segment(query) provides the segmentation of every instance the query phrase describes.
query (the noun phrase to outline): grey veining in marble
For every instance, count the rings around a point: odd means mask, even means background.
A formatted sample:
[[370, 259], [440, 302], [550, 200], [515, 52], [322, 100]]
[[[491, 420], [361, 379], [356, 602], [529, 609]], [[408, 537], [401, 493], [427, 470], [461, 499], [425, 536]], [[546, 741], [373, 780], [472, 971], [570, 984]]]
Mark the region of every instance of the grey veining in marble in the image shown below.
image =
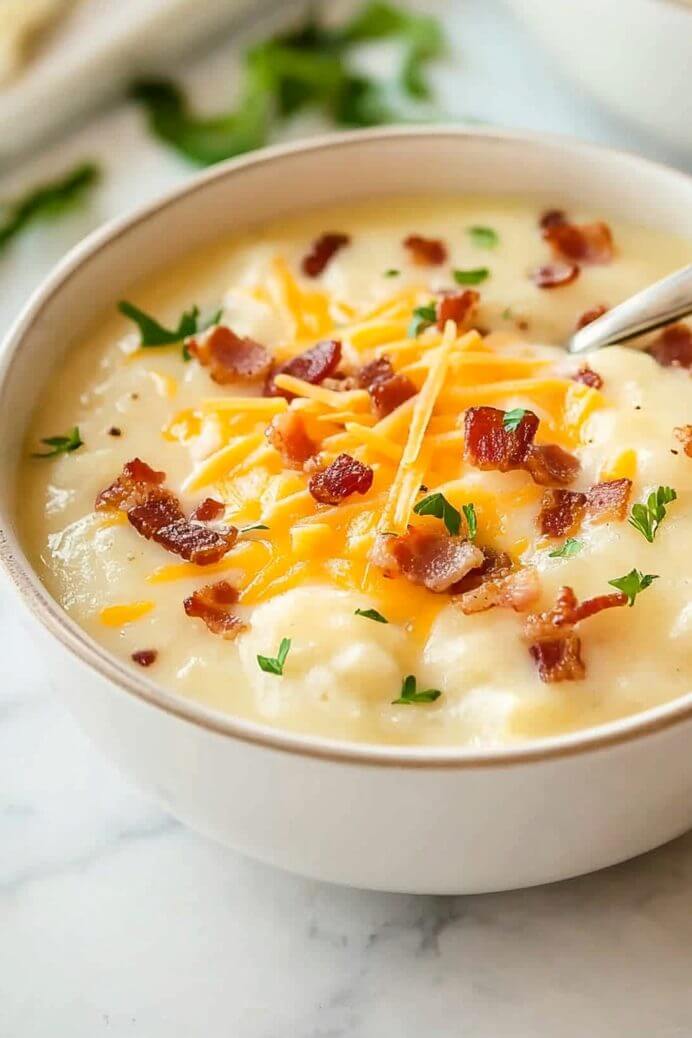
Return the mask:
[[[323, 886], [252, 863], [197, 837], [147, 803], [98, 755], [62, 708], [40, 659], [33, 654], [31, 628], [0, 587], [0, 1038], [321, 1038], [588, 1038], [690, 1038], [692, 1023], [692, 834], [629, 864], [563, 884], [522, 892], [461, 898], [391, 896]], [[438, 1], [444, 7], [453, 57], [436, 73], [448, 110], [491, 121], [565, 131], [675, 161], [675, 156], [629, 131], [569, 88], [496, 0]], [[124, 104], [28, 162], [0, 184], [0, 197], [83, 156], [101, 156], [109, 174], [91, 205], [63, 222], [34, 229], [0, 258], [0, 317], [4, 326], [36, 283], [71, 243], [107, 217], [123, 212], [189, 175], [186, 165], [145, 137], [138, 114]], [[234, 48], [230, 43], [185, 74], [200, 103], [220, 107]]]

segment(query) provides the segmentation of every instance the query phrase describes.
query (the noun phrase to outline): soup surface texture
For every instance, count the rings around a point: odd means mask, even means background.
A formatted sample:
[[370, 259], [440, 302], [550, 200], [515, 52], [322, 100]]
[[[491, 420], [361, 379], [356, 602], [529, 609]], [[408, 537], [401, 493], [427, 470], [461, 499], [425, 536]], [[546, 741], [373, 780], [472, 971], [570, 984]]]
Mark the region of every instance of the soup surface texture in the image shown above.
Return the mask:
[[596, 725], [689, 693], [692, 655], [689, 545], [692, 541], [692, 341], [685, 325], [669, 329], [645, 352], [618, 346], [583, 360], [569, 357], [560, 346], [578, 323], [691, 260], [688, 242], [604, 219], [603, 213], [544, 211], [540, 202], [397, 199], [294, 218], [205, 249], [132, 291], [61, 362], [32, 420], [19, 488], [25, 543], [41, 578], [72, 618], [98, 643], [174, 692], [230, 714], [298, 731], [379, 743], [485, 745], [515, 743]]

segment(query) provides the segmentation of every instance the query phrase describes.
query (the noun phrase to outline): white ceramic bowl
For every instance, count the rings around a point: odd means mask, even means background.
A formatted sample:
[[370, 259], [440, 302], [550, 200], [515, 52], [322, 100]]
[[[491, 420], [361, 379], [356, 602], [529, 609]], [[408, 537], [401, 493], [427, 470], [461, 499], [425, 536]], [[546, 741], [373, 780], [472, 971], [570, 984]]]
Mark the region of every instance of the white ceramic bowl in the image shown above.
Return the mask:
[[692, 826], [692, 696], [597, 729], [507, 749], [402, 748], [345, 743], [287, 733], [214, 712], [159, 687], [88, 639], [46, 592], [25, 557], [17, 531], [22, 506], [14, 496], [14, 474], [28, 417], [42, 385], [67, 349], [97, 314], [120, 298], [132, 282], [203, 241], [306, 206], [395, 193], [493, 192], [533, 196], [541, 206], [578, 203], [581, 207], [692, 236], [692, 179], [640, 159], [561, 139], [443, 127], [363, 132], [269, 150], [207, 171], [164, 199], [95, 233], [68, 255], [30, 302], [6, 339], [0, 371], [0, 556], [19, 596], [34, 614], [36, 638], [56, 683], [84, 727], [140, 786], [188, 824], [252, 856], [318, 878], [365, 887], [428, 893], [481, 892], [546, 882], [600, 868], [656, 846]]
[[692, 133], [690, 71], [692, 64], [692, 3], [687, 0], [528, 0], [509, 0], [515, 13], [529, 24], [533, 33], [554, 56], [561, 70], [569, 74], [579, 86], [635, 125], [682, 151], [692, 152]]

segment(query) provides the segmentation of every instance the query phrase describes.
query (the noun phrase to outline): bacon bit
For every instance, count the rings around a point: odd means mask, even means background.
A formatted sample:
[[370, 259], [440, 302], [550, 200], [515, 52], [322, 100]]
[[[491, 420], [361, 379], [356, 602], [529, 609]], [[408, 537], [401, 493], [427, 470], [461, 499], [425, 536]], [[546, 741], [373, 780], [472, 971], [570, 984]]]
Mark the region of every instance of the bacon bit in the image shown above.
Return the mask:
[[115, 437], [119, 437], [123, 434], [121, 428], [115, 426], [111, 426], [108, 430], [108, 435]]
[[607, 306], [600, 304], [583, 313], [578, 320], [576, 326], [576, 330], [579, 330], [583, 328], [605, 314], [608, 310]]
[[583, 493], [560, 489], [549, 489], [544, 492], [537, 522], [541, 534], [553, 538], [560, 538], [574, 531], [580, 524], [584, 516], [587, 503], [587, 496]]
[[371, 397], [375, 413], [378, 418], [384, 418], [407, 400], [416, 395], [417, 389], [413, 382], [405, 375], [395, 373], [390, 360], [386, 355], [369, 363], [359, 370], [356, 377], [359, 387], [367, 389]]
[[314, 499], [321, 503], [332, 505], [336, 505], [354, 493], [366, 494], [372, 486], [374, 474], [372, 468], [355, 459], [346, 453], [342, 453], [326, 468], [315, 471], [309, 481], [308, 488]]
[[537, 446], [532, 444], [528, 450], [524, 466], [538, 485], [548, 486], [555, 482], [560, 485], [569, 485], [579, 473], [581, 465], [577, 458], [557, 445], [550, 444]]
[[190, 519], [205, 522], [212, 521], [220, 517], [225, 512], [225, 507], [223, 503], [209, 497], [207, 497], [200, 503], [190, 516]]
[[444, 330], [446, 320], [453, 320], [459, 329], [469, 323], [480, 299], [480, 295], [476, 290], [468, 289], [461, 292], [445, 293], [440, 300], [437, 307], [437, 325], [439, 330]]
[[313, 242], [310, 250], [303, 259], [301, 265], [303, 273], [308, 277], [315, 278], [321, 274], [335, 254], [350, 243], [351, 239], [349, 235], [337, 232], [328, 232], [323, 234]]
[[592, 223], [579, 225], [567, 223], [554, 223], [543, 229], [543, 237], [550, 245], [556, 257], [573, 263], [604, 264], [611, 262], [614, 252], [612, 233], [608, 225], [601, 221]]
[[277, 374], [286, 374], [314, 385], [319, 385], [325, 379], [334, 375], [341, 360], [341, 342], [334, 340], [324, 340], [285, 363], [271, 373], [264, 387], [264, 396], [284, 396], [288, 401], [294, 399], [294, 394], [279, 388], [275, 385], [274, 379]]
[[147, 463], [136, 457], [124, 464], [122, 474], [111, 484], [98, 494], [95, 503], [95, 510], [121, 509], [126, 510], [143, 501], [151, 490], [162, 483], [165, 479], [165, 473], [152, 469]]
[[648, 347], [647, 351], [661, 366], [673, 366], [688, 369], [692, 368], [692, 328], [682, 323], [676, 323], [665, 328], [653, 343]]
[[409, 527], [406, 534], [402, 536], [382, 534], [378, 536], [371, 560], [391, 575], [399, 573], [415, 584], [424, 586], [435, 593], [447, 591], [464, 578], [469, 572], [482, 566], [484, 562], [483, 552], [475, 545], [466, 539]]
[[184, 607], [186, 614], [190, 617], [202, 619], [210, 631], [226, 639], [233, 639], [242, 631], [247, 629], [248, 625], [232, 613], [229, 607], [238, 601], [238, 591], [227, 581], [221, 581], [203, 587], [184, 600]]
[[489, 610], [495, 607], [510, 608], [517, 612], [522, 612], [533, 606], [540, 596], [540, 581], [534, 568], [528, 567], [495, 579], [484, 580], [478, 587], [464, 592], [457, 598], [453, 599], [454, 604], [466, 615]]
[[581, 368], [572, 376], [572, 380], [584, 384], [593, 389], [600, 390], [603, 385], [603, 380], [601, 376], [586, 365]]
[[156, 660], [158, 656], [157, 650], [149, 649], [137, 650], [131, 654], [131, 659], [141, 666], [146, 668], [152, 665]]
[[395, 373], [389, 357], [385, 355], [375, 359], [359, 369], [356, 376], [358, 384], [361, 388], [369, 389], [372, 385], [378, 381], [385, 380], [392, 378]]
[[409, 235], [403, 242], [404, 246], [409, 250], [415, 263], [421, 265], [441, 265], [447, 260], [447, 250], [445, 244], [440, 239], [430, 239], [417, 235]]
[[237, 531], [233, 526], [221, 533], [186, 519], [176, 495], [160, 485], [165, 479], [165, 473], [154, 470], [138, 457], [124, 465], [122, 474], [108, 487], [97, 496], [95, 507], [99, 510], [118, 508], [125, 511], [132, 526], [146, 539], [152, 539], [172, 553], [198, 565], [205, 565], [219, 561], [235, 543]]
[[559, 209], [551, 209], [543, 212], [539, 220], [539, 227], [544, 230], [554, 226], [558, 226], [567, 223], [567, 218], [565, 212]]
[[588, 514], [590, 519], [596, 522], [615, 521], [622, 521], [625, 517], [632, 486], [632, 480], [625, 478], [594, 484], [586, 493]]
[[525, 467], [524, 463], [538, 428], [539, 419], [533, 412], [526, 410], [515, 431], [504, 427], [505, 411], [488, 406], [470, 407], [465, 413], [464, 424], [465, 436], [464, 453], [465, 461], [482, 470], [498, 470], [504, 472]]
[[539, 289], [552, 289], [570, 284], [578, 277], [580, 270], [578, 264], [559, 262], [542, 265], [532, 271], [530, 275], [531, 279]]
[[236, 335], [229, 327], [218, 325], [211, 328], [200, 336], [187, 340], [188, 351], [198, 359], [201, 365], [210, 367], [210, 373], [212, 380], [220, 384], [226, 384], [239, 380], [259, 380], [268, 373], [271, 363], [271, 356], [264, 346], [249, 338]]
[[685, 453], [688, 457], [692, 457], [692, 424], [674, 428], [674, 434], [676, 438], [682, 445]]
[[307, 433], [303, 416], [299, 413], [289, 409], [283, 413], [275, 416], [266, 431], [266, 435], [269, 442], [279, 453], [285, 465], [290, 468], [302, 470], [306, 462], [318, 452], [318, 445], [314, 443]]
[[466, 592], [479, 588], [483, 582], [507, 576], [512, 570], [512, 560], [508, 554], [482, 545], [481, 550], [484, 557], [483, 565], [471, 571], [460, 581], [449, 590], [454, 594], [462, 595]]
[[564, 637], [538, 643], [530, 646], [529, 651], [537, 666], [540, 679], [546, 683], [555, 683], [567, 680], [571, 681], [584, 679], [586, 672], [585, 664], [581, 658], [581, 639], [573, 633]]

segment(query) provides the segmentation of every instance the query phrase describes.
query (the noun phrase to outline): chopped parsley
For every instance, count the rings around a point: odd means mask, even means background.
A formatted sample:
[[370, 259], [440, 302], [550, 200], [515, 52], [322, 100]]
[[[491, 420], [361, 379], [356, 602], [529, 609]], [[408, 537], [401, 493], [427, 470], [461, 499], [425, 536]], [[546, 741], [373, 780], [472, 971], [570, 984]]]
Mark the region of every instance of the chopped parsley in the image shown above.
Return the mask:
[[232, 111], [211, 116], [197, 116], [178, 85], [166, 79], [144, 79], [133, 84], [132, 97], [146, 108], [151, 132], [191, 160], [204, 166], [266, 145], [275, 129], [290, 117], [308, 109], [318, 110], [340, 126], [371, 126], [401, 120], [402, 114], [393, 107], [391, 85], [363, 74], [350, 63], [351, 49], [367, 42], [388, 38], [400, 41], [404, 54], [398, 80], [399, 92], [417, 101], [429, 99], [431, 92], [424, 74], [426, 63], [443, 52], [443, 37], [438, 21], [427, 15], [410, 13], [381, 0], [370, 0], [344, 25], [328, 28], [311, 14], [298, 26], [254, 45], [244, 55], [239, 103]]
[[409, 325], [407, 334], [410, 338], [414, 338], [437, 321], [437, 313], [435, 303], [431, 303], [414, 308], [412, 320]]
[[291, 646], [291, 639], [283, 638], [281, 641], [278, 652], [276, 657], [269, 657], [258, 655], [257, 660], [259, 666], [262, 671], [279, 676], [283, 676], [283, 668]]
[[486, 280], [489, 276], [490, 272], [488, 268], [466, 269], [468, 270], [455, 269], [452, 273], [457, 284], [464, 285], [477, 285]]
[[513, 432], [517, 430], [523, 419], [526, 413], [526, 409], [522, 408], [515, 408], [505, 413], [503, 420], [503, 426], [505, 430]]
[[355, 609], [354, 615], [360, 616], [377, 622], [386, 624], [389, 622], [380, 612], [373, 608], [368, 609]]
[[83, 445], [84, 441], [81, 438], [79, 429], [76, 425], [65, 435], [60, 435], [43, 438], [39, 441], [43, 444], [51, 448], [49, 451], [35, 453], [31, 456], [38, 458], [51, 458], [61, 454], [73, 452]]
[[241, 528], [240, 532], [244, 534], [252, 531], [263, 530], [268, 530], [269, 526], [265, 524], [261, 523], [255, 523]]
[[446, 528], [451, 535], [455, 536], [459, 534], [461, 522], [461, 513], [449, 503], [442, 493], [436, 492], [425, 497], [415, 505], [413, 511], [419, 515], [431, 515], [443, 520]]
[[67, 210], [80, 200], [89, 188], [97, 182], [100, 176], [99, 168], [94, 163], [83, 163], [61, 178], [34, 188], [22, 197], [4, 204], [0, 208], [0, 251], [29, 224], [36, 219], [53, 217]]
[[499, 243], [500, 239], [498, 234], [494, 229], [489, 227], [476, 225], [467, 228], [467, 232], [474, 245], [480, 248], [489, 249], [495, 248]]
[[477, 531], [477, 517], [475, 511], [475, 507], [473, 503], [468, 503], [461, 506], [466, 521], [469, 539], [474, 541]]
[[560, 547], [548, 553], [550, 558], [571, 558], [580, 552], [583, 546], [583, 542], [576, 538], [567, 538]]
[[400, 270], [395, 268], [390, 268], [384, 272], [384, 276], [390, 278], [395, 277], [400, 275]]
[[[183, 312], [176, 328], [167, 329], [152, 317], [128, 301], [119, 301], [118, 310], [138, 326], [140, 334], [140, 347], [145, 348], [154, 348], [173, 345], [183, 341], [188, 337], [215, 325], [220, 321], [222, 314], [221, 308], [205, 320], [200, 320], [200, 313], [198, 307], [194, 306]], [[191, 356], [185, 344], [183, 350], [183, 359], [187, 361]]]
[[655, 579], [658, 579], [658, 575], [647, 574], [645, 575], [636, 569], [632, 569], [629, 573], [621, 577], [609, 581], [608, 583], [626, 595], [631, 608], [634, 604], [636, 596], [650, 586]]
[[632, 506], [629, 523], [643, 535], [652, 544], [659, 526], [667, 514], [665, 505], [677, 499], [676, 491], [670, 487], [659, 486], [656, 490], [649, 494], [646, 504], [638, 503]]
[[435, 702], [441, 695], [441, 691], [434, 689], [430, 689], [417, 691], [417, 683], [414, 675], [409, 675], [403, 679], [400, 696], [396, 700], [392, 701], [392, 705], [408, 705]]

